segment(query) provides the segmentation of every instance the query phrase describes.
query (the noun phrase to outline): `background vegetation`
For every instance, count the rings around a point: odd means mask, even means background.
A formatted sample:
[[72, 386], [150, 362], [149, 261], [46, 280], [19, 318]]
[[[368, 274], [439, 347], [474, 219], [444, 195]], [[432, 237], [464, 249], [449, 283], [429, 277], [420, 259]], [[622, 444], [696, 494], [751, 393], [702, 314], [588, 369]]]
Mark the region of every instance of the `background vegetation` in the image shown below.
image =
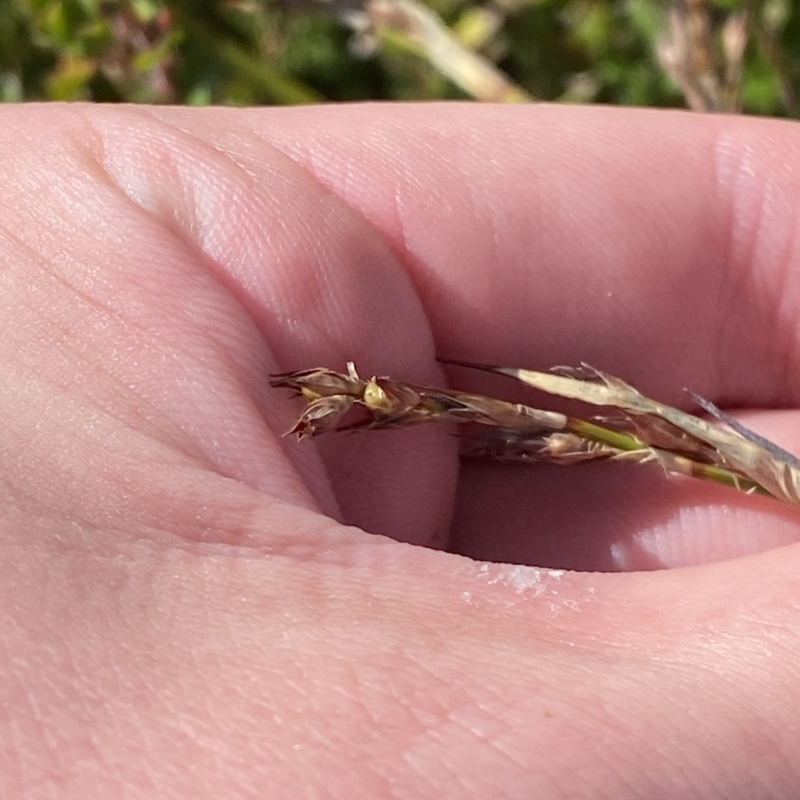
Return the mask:
[[366, 99], [423, 99], [464, 97], [511, 101], [531, 99], [690, 107], [699, 110], [723, 110], [798, 117], [796, 91], [800, 70], [800, 5], [784, 0], [743, 1], [665, 0], [425, 0], [271, 0], [0, 0], [0, 100], [50, 99], [199, 104], [277, 104]]

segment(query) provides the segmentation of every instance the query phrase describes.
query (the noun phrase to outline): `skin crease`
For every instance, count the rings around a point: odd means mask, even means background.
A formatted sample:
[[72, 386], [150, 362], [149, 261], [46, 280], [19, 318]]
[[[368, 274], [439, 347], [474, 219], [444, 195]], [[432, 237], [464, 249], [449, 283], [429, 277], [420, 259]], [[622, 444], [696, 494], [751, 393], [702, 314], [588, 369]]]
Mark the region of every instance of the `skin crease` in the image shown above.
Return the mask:
[[577, 107], [375, 106], [247, 110], [52, 106], [5, 107], [0, 116], [0, 319], [2, 518], [0, 538], [0, 796], [15, 798], [618, 798], [783, 798], [796, 796], [800, 772], [800, 516], [777, 503], [624, 465], [564, 469], [466, 464], [459, 474], [456, 439], [447, 431], [421, 428], [298, 443], [282, 437], [302, 405], [267, 387], [267, 373], [354, 361], [363, 372], [541, 401], [503, 379], [438, 366], [435, 355], [534, 368], [588, 361], [665, 402], [691, 407], [684, 386], [725, 407], [751, 408], [741, 421], [792, 451], [800, 452], [797, 246], [800, 140], [795, 124], [730, 117]]

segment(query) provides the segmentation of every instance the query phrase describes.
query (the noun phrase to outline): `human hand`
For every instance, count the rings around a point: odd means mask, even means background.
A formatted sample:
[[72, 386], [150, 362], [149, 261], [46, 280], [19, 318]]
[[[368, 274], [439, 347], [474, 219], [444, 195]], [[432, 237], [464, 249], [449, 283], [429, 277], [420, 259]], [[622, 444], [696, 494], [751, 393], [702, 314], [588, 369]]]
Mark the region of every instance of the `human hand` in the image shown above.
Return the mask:
[[[401, 797], [406, 798], [791, 797], [798, 780], [800, 551], [798, 538], [799, 514], [774, 502], [623, 465], [567, 469], [468, 464], [459, 477], [456, 439], [435, 426], [298, 443], [283, 437], [300, 407], [266, 385], [268, 372], [355, 361], [360, 370], [433, 385], [445, 379], [435, 355], [537, 368], [588, 361], [668, 403], [687, 405], [683, 386], [728, 405], [791, 410], [800, 400], [794, 239], [800, 156], [792, 123], [591, 108], [455, 106], [321, 107], [274, 111], [8, 106], [2, 114], [2, 429], [3, 511], [0, 795], [11, 797]], [[796, 411], [747, 415], [747, 424], [797, 452]], [[512, 398], [517, 388], [453, 370], [452, 384]], [[604, 574], [496, 564], [473, 558], [588, 570], [628, 570], [710, 564], [671, 571]]]

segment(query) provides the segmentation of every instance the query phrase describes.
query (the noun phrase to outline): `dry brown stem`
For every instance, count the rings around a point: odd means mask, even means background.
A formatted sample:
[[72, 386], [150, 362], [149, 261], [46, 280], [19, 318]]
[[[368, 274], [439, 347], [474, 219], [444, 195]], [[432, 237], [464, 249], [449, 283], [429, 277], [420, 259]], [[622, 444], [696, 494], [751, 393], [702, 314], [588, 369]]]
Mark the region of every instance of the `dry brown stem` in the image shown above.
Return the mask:
[[647, 398], [624, 381], [585, 365], [577, 369], [559, 368], [550, 372], [489, 366], [459, 361], [444, 362], [508, 376], [547, 393], [618, 411], [614, 416], [582, 418], [484, 396], [399, 382], [384, 376], [362, 379], [350, 362], [346, 374], [323, 368], [272, 375], [271, 386], [290, 388], [309, 403], [290, 433], [301, 439], [334, 430], [371, 429], [438, 421], [469, 423], [480, 428], [465, 437], [465, 450], [468, 454], [514, 461], [546, 461], [565, 465], [604, 458], [639, 463], [657, 462], [667, 473], [685, 475], [726, 484], [742, 491], [766, 494], [800, 507], [800, 459], [749, 430], [702, 397], [694, 396], [699, 405], [727, 426], [714, 425], [688, 413]]

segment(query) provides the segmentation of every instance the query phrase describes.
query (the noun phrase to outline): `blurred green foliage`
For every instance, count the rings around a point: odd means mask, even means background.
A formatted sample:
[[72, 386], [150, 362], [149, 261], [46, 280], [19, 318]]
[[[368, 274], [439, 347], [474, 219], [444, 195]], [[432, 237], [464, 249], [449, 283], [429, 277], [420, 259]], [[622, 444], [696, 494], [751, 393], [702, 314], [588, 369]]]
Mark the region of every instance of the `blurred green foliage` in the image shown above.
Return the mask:
[[[0, 100], [52, 99], [197, 104], [281, 104], [368, 99], [429, 99], [467, 96], [426, 56], [425, 47], [405, 41], [402, 28], [390, 36], [365, 29], [367, 0], [303, 0], [303, 4], [249, 0], [117, 0], [0, 0]], [[658, 106], [692, 105], [692, 87], [668, 64], [698, 12], [710, 27], [702, 56], [692, 55], [700, 96], [708, 81], [729, 85], [728, 107], [761, 114], [796, 116], [795, 89], [800, 73], [800, 5], [784, 0], [757, 2], [683, 0], [680, 4], [661, 0], [492, 0], [431, 0], [427, 4], [447, 26], [454, 39], [506, 75], [513, 84], [538, 99]], [[740, 57], [731, 61], [737, 29], [742, 40]], [[725, 23], [738, 14], [739, 29]]]

